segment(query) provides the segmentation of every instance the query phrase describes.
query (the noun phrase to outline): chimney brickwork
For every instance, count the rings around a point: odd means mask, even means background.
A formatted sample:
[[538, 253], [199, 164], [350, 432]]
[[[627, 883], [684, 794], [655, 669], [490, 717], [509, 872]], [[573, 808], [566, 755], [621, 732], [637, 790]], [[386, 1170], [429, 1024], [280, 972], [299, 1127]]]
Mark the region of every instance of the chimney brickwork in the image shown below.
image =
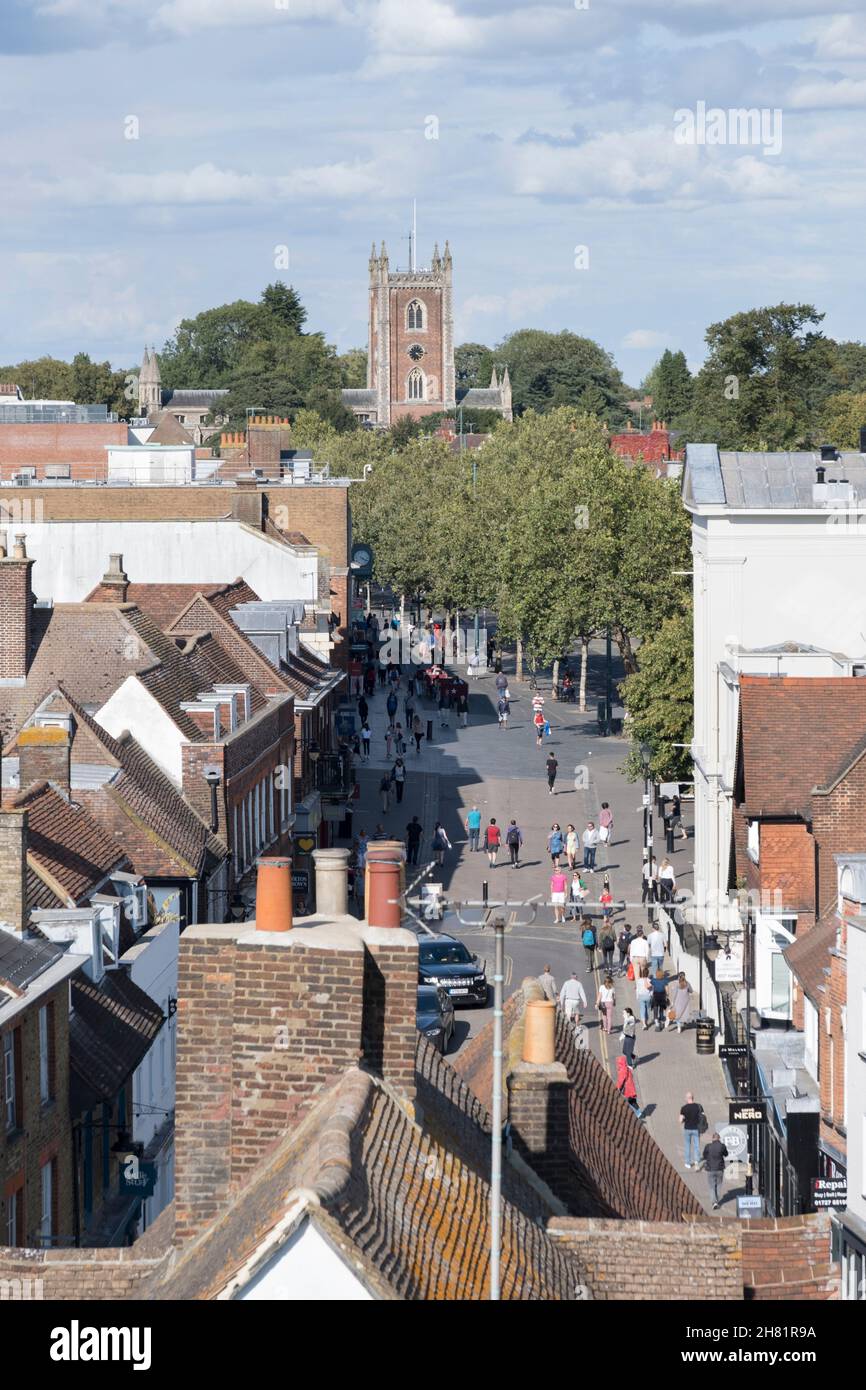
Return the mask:
[[49, 781], [68, 801], [70, 798], [70, 764], [71, 744], [69, 732], [65, 728], [35, 726], [20, 731], [17, 740], [19, 759], [19, 784], [22, 791], [35, 782]]
[[0, 683], [23, 684], [27, 675], [31, 637], [31, 619], [33, 602], [31, 572], [34, 561], [26, 556], [24, 537], [18, 535], [11, 555], [0, 559]]
[[27, 810], [0, 810], [0, 923], [5, 923], [8, 929], [19, 934], [23, 933], [26, 911], [26, 872]]

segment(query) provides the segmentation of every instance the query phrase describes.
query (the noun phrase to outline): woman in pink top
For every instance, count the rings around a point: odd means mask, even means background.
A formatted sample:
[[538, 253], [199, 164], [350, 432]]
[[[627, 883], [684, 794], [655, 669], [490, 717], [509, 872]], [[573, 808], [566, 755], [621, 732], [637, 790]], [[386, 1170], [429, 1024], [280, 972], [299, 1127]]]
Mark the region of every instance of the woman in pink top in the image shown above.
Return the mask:
[[564, 915], [567, 889], [567, 881], [565, 873], [558, 867], [550, 877], [551, 902], [554, 910], [554, 923], [564, 923], [565, 919]]

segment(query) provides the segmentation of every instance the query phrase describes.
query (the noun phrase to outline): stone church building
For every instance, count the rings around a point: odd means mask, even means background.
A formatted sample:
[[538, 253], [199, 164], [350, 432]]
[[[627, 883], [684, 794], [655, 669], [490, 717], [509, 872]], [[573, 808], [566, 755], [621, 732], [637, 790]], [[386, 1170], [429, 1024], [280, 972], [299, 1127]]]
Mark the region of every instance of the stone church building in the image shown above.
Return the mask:
[[[139, 415], [157, 426], [164, 417], [172, 417], [188, 434], [191, 442], [201, 446], [205, 439], [217, 432], [223, 421], [215, 409], [220, 399], [228, 394], [226, 389], [166, 390], [162, 388], [159, 364], [155, 351], [146, 347], [139, 375], [138, 390]], [[202, 423], [213, 412], [216, 423], [206, 426]]]
[[430, 267], [391, 272], [385, 242], [378, 257], [374, 245], [370, 257], [367, 388], [344, 388], [341, 400], [364, 423], [386, 428], [405, 415], [416, 418], [441, 412], [454, 412], [459, 405], [470, 410], [498, 410], [505, 419], [512, 420], [511, 389], [507, 367], [500, 382], [494, 372], [489, 388], [472, 388], [457, 400], [455, 377], [451, 251], [447, 242], [442, 256], [436, 244]]

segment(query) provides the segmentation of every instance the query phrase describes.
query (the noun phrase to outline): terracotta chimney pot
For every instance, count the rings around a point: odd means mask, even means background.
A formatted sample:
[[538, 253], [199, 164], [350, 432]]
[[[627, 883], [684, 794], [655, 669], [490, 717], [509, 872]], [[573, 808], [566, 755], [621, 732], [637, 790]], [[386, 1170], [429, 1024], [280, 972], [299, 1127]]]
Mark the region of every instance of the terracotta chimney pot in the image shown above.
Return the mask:
[[256, 892], [256, 930], [264, 932], [286, 932], [292, 929], [293, 923], [292, 907], [291, 858], [287, 856], [270, 856], [261, 858], [258, 862]]

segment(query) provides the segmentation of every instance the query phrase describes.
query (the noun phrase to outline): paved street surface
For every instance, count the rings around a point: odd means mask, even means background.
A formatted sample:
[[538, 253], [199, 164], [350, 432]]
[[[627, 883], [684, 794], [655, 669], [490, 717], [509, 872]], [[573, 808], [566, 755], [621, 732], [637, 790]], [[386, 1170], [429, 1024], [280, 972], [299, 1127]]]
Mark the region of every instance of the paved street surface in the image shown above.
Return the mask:
[[[623, 738], [599, 736], [595, 715], [596, 699], [602, 692], [603, 657], [593, 651], [587, 714], [552, 700], [549, 681], [539, 681], [552, 731], [541, 750], [535, 747], [529, 684], [511, 681], [512, 705], [506, 732], [498, 730], [492, 673], [470, 681], [469, 728], [457, 728], [457, 713], [451, 712], [449, 729], [440, 728], [438, 711], [421, 699], [415, 700], [423, 722], [433, 719], [433, 741], [416, 756], [413, 743], [405, 758], [409, 772], [403, 803], [382, 813], [378, 782], [387, 766], [385, 693], [379, 690], [369, 704], [373, 744], [369, 762], [360, 764], [361, 799], [355, 814], [355, 834], [363, 827], [370, 836], [381, 823], [390, 838], [404, 838], [407, 822], [417, 813], [424, 826], [420, 863], [432, 861], [430, 843], [435, 821], [441, 819], [453, 846], [442, 869], [434, 869], [428, 880], [442, 883], [450, 902], [479, 902], [487, 879], [490, 903], [506, 903], [506, 998], [528, 976], [538, 976], [549, 962], [559, 988], [576, 968], [588, 998], [587, 1021], [592, 1049], [613, 1076], [620, 1049], [618, 1027], [625, 1004], [636, 1009], [633, 984], [616, 978], [615, 1028], [605, 1036], [595, 1006], [601, 971], [588, 975], [578, 924], [554, 925], [549, 899], [550, 861], [545, 842], [553, 822], [573, 824], [580, 835], [589, 819], [598, 824], [601, 803], [608, 800], [615, 817], [612, 845], [598, 848], [597, 873], [587, 879], [595, 916], [605, 868], [609, 872], [613, 899], [629, 905], [615, 914], [616, 933], [623, 922], [647, 925], [646, 909], [639, 906], [642, 841], [641, 785], [627, 782], [619, 771], [629, 747]], [[711, 1131], [727, 1122], [727, 1098], [717, 1057], [697, 1055], [693, 1026], [681, 1033], [646, 1031], [638, 1023], [635, 1080], [650, 1132], [709, 1210], [708, 1185], [703, 1172], [685, 1172], [678, 1112], [689, 1089], [704, 1107]], [[492, 871], [484, 852], [470, 853], [464, 817], [474, 803], [482, 812], [482, 829], [493, 815], [504, 831], [513, 816], [525, 835], [519, 869], [512, 869], [505, 844]], [[441, 928], [460, 937], [492, 967], [492, 932], [479, 925], [468, 925], [459, 918], [481, 919], [479, 908], [448, 915]], [[452, 1050], [456, 1051], [492, 1017], [492, 1004], [485, 1010], [461, 1010]], [[679, 887], [692, 887], [692, 841], [677, 840], [672, 858]], [[548, 794], [544, 760], [552, 748], [560, 764], [554, 796]], [[735, 1189], [727, 1187], [720, 1214], [736, 1216]], [[656, 818], [656, 853], [665, 844]], [[402, 691], [398, 719], [404, 712]]]

